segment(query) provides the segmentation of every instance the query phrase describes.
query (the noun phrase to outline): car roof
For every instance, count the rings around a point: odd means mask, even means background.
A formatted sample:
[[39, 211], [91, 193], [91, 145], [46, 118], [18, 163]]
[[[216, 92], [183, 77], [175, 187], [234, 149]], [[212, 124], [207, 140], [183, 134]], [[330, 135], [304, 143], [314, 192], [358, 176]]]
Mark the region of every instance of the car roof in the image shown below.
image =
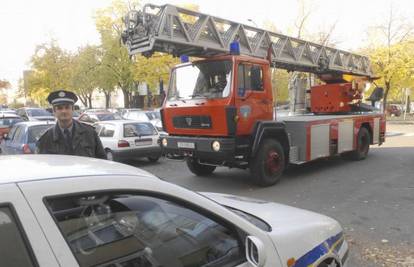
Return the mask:
[[19, 109], [28, 110], [46, 110], [44, 108], [30, 107], [24, 107]]
[[20, 116], [14, 113], [9, 113], [0, 111], [0, 119], [5, 118], [20, 118]]
[[116, 115], [112, 112], [108, 111], [94, 111], [92, 112], [84, 112], [84, 114], [89, 115], [105, 115], [109, 114], [107, 115], [111, 114]]
[[62, 155], [43, 155], [35, 154], [33, 155], [5, 155], [0, 157], [0, 184], [26, 182], [31, 181], [64, 178], [88, 176], [101, 176], [114, 175], [148, 177], [153, 179], [157, 177], [141, 169], [126, 165], [106, 160], [85, 157]]
[[53, 121], [25, 121], [17, 123], [14, 125], [22, 125], [30, 127], [30, 126], [45, 125], [55, 125], [55, 122]]
[[133, 123], [151, 123], [147, 121], [133, 120], [110, 120], [108, 121], [100, 121], [95, 123], [98, 124], [116, 124]]

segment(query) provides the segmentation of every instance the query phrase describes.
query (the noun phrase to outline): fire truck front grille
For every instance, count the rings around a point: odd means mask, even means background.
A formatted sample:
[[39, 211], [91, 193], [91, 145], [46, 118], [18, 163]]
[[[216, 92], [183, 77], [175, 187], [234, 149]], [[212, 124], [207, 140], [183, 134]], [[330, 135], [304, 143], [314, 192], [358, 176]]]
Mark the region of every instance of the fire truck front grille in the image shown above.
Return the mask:
[[187, 115], [185, 116], [179, 116], [173, 117], [173, 124], [175, 128], [186, 128], [205, 129], [212, 128], [212, 125], [210, 116], [199, 116]]

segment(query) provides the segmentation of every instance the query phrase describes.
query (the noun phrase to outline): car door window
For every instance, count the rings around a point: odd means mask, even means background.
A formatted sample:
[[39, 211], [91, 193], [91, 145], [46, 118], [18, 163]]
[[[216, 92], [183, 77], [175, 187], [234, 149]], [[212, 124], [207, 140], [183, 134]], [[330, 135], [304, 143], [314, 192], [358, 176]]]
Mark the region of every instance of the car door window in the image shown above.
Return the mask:
[[239, 64], [238, 69], [238, 87], [240, 91], [245, 90], [262, 91], [264, 90], [263, 85], [263, 72], [262, 67], [258, 65], [244, 64]]
[[195, 266], [216, 267], [236, 266], [246, 261], [243, 245], [245, 234], [227, 222], [212, 216], [205, 212], [182, 202], [156, 196], [125, 193], [118, 193], [92, 194], [77, 196], [69, 196], [47, 199], [48, 207], [76, 258], [81, 266], [130, 267], [138, 266], [143, 267], [191, 267]]
[[101, 137], [112, 137], [114, 136], [115, 128], [114, 126], [109, 124], [104, 124], [106, 125], [103, 125], [99, 135]]
[[32, 252], [18, 220], [15, 213], [10, 205], [4, 205], [0, 207], [0, 265], [3, 266], [15, 267], [26, 266], [37, 266], [36, 260], [35, 260]]
[[82, 116], [79, 118], [79, 121], [86, 122], [91, 122], [91, 121], [90, 117], [86, 114]]
[[18, 128], [18, 126], [14, 126], [14, 128], [13, 126], [8, 134], [8, 140], [12, 140], [17, 128]]
[[95, 124], [94, 127], [95, 127], [95, 131], [98, 135], [98, 137], [103, 126], [99, 124]]
[[11, 138], [11, 142], [16, 144], [19, 143], [24, 133], [24, 128], [23, 126], [19, 126], [18, 128], [17, 126], [16, 132], [14, 134], [12, 140]]

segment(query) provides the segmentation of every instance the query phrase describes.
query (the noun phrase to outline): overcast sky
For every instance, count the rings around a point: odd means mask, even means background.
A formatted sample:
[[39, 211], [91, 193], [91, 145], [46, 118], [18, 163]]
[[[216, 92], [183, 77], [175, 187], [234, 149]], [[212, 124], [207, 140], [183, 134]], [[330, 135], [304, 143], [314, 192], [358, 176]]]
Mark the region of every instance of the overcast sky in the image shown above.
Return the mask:
[[[23, 71], [30, 67], [29, 62], [36, 45], [56, 39], [61, 47], [74, 51], [80, 46], [87, 44], [99, 44], [99, 37], [94, 24], [93, 15], [96, 10], [110, 5], [111, 0], [0, 0], [0, 79], [7, 79], [15, 86]], [[414, 24], [414, 2], [410, 0], [401, 0], [397, 1], [387, 0], [308, 0], [307, 2], [311, 7], [312, 13], [307, 28], [310, 33], [328, 29], [336, 21], [336, 26], [333, 35], [334, 40], [338, 41], [339, 47], [346, 50], [355, 49], [364, 45], [366, 34], [368, 27], [381, 23], [388, 14], [391, 4], [398, 13], [406, 17]], [[289, 33], [289, 27], [293, 25], [299, 11], [297, 0], [238, 0], [193, 0], [185, 1], [179, 0], [163, 1], [155, 0], [149, 2], [157, 4], [169, 3], [173, 4], [192, 3], [198, 4], [202, 12], [247, 24], [254, 25], [248, 19], [252, 20], [261, 27], [265, 21], [270, 21], [281, 31], [285, 34]]]

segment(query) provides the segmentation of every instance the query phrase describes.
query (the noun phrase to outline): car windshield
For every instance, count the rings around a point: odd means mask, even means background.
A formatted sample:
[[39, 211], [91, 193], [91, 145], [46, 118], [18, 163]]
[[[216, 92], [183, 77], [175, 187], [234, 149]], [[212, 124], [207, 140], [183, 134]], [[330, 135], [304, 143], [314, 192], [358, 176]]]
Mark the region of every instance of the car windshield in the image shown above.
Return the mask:
[[119, 115], [110, 113], [106, 114], [98, 114], [96, 115], [100, 122], [101, 121], [118, 120], [122, 119]]
[[146, 115], [150, 118], [148, 119], [153, 120], [160, 119], [160, 115], [159, 112], [155, 111], [149, 111], [151, 112], [147, 112]]
[[273, 231], [272, 230], [271, 226], [262, 220], [250, 214], [245, 212], [231, 207], [225, 206], [227, 208], [239, 216], [253, 224], [257, 227], [264, 231], [269, 232]]
[[178, 67], [173, 70], [170, 86], [168, 93], [168, 100], [183, 100], [197, 98], [223, 98], [229, 96], [230, 92], [232, 63], [229, 61], [205, 61], [203, 62], [197, 62], [193, 64]]
[[28, 115], [32, 117], [43, 116], [51, 116], [53, 115], [49, 112], [43, 109], [30, 109], [28, 110], [27, 111]]
[[20, 122], [24, 121], [20, 118], [0, 118], [0, 128], [9, 127], [10, 127], [19, 122]]
[[45, 131], [51, 127], [53, 127], [53, 124], [50, 124], [46, 125], [41, 125], [31, 126], [28, 131], [28, 143], [35, 143]]
[[147, 122], [150, 121], [150, 117], [144, 112], [140, 111], [131, 111], [133, 112], [129, 112], [126, 116], [127, 119], [131, 119], [141, 121]]
[[125, 124], [124, 125], [124, 137], [130, 137], [143, 136], [156, 135], [157, 133], [155, 129], [151, 123], [127, 123]]

